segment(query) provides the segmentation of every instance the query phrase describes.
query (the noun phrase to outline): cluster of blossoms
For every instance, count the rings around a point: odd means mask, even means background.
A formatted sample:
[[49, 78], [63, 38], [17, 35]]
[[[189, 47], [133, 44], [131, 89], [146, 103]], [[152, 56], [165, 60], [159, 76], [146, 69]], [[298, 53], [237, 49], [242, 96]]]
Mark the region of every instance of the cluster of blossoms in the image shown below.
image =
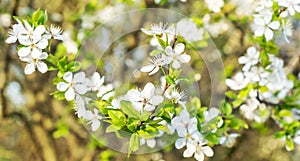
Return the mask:
[[[295, 122], [299, 121], [297, 110], [297, 107], [287, 107], [292, 109], [287, 116], [281, 116], [280, 111], [285, 111], [281, 108], [285, 106], [286, 100], [290, 92], [295, 86], [294, 82], [288, 79], [287, 73], [284, 68], [284, 61], [274, 55], [279, 51], [273, 51], [268, 49], [268, 45], [276, 46], [274, 39], [274, 33], [280, 33], [286, 42], [289, 43], [288, 37], [292, 36], [292, 27], [290, 20], [295, 13], [300, 11], [300, 1], [294, 0], [259, 0], [256, 5], [255, 12], [253, 15], [253, 25], [254, 35], [257, 37], [258, 47], [252, 46], [247, 49], [247, 53], [238, 59], [239, 64], [243, 65], [242, 71], [237, 73], [232, 79], [227, 79], [226, 83], [233, 91], [240, 91], [240, 93], [232, 98], [238, 100], [234, 102], [239, 108], [245, 118], [261, 123], [265, 122], [269, 117], [273, 118], [278, 125], [286, 128], [290, 126]], [[296, 144], [299, 143], [297, 135], [299, 133], [299, 129], [290, 134], [286, 133], [279, 136], [289, 140], [293, 139]], [[287, 146], [287, 149], [293, 149], [290, 147]], [[279, 111], [278, 113], [273, 111]]]
[[27, 64], [24, 70], [25, 74], [31, 74], [37, 70], [42, 73], [48, 72], [47, 64], [43, 60], [47, 59], [48, 55], [46, 48], [48, 47], [50, 39], [63, 40], [62, 34], [62, 30], [58, 27], [51, 25], [50, 30], [44, 25], [34, 25], [25, 20], [17, 20], [18, 24], [14, 24], [11, 31], [9, 31], [9, 36], [6, 40], [6, 43], [10, 43], [9, 44], [18, 42], [21, 45], [18, 51], [18, 55], [21, 61], [26, 62]]

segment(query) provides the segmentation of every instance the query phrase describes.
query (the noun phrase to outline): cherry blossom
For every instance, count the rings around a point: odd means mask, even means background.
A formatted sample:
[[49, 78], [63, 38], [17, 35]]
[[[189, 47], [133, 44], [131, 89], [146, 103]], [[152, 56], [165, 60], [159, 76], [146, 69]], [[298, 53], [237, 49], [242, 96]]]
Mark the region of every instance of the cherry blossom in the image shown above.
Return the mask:
[[19, 35], [25, 31], [25, 29], [22, 23], [20, 22], [22, 21], [17, 20], [18, 23], [13, 25], [12, 27], [13, 28], [9, 30], [8, 35], [9, 35], [7, 39], [6, 38], [6, 43], [10, 43], [8, 44], [15, 43], [18, 39]]
[[167, 57], [166, 64], [168, 64], [172, 63], [172, 67], [176, 69], [180, 68], [182, 62], [183, 63], [188, 63], [190, 61], [191, 57], [188, 55], [184, 53], [185, 45], [182, 43], [180, 43], [176, 45], [174, 51], [171, 46], [167, 46], [165, 50]]
[[238, 61], [240, 64], [244, 64], [243, 68], [242, 69], [243, 71], [247, 71], [249, 70], [251, 66], [256, 65], [259, 61], [259, 53], [256, 49], [255, 47], [249, 47], [247, 50], [247, 54], [245, 56], [241, 56], [238, 60]]
[[44, 37], [42, 38], [48, 39], [54, 38], [52, 39], [54, 39], [63, 41], [64, 39], [64, 37], [62, 35], [62, 30], [61, 28], [57, 26], [51, 25], [50, 27], [50, 31], [46, 31], [46, 34], [42, 36]]
[[42, 34], [46, 31], [45, 26], [41, 25], [40, 25], [36, 27], [35, 28], [31, 26], [28, 22], [24, 20], [24, 24], [25, 30], [21, 30], [20, 35], [18, 37], [19, 42], [23, 45], [28, 45], [28, 42], [33, 42], [35, 43], [41, 40], [42, 38]]
[[213, 149], [212, 151], [211, 147], [207, 146], [207, 141], [200, 139], [199, 140], [191, 141], [188, 142], [186, 146], [188, 148], [184, 151], [183, 156], [186, 157], [190, 157], [194, 155], [194, 158], [198, 161], [203, 161], [205, 154], [208, 157], [212, 157], [214, 154]]
[[221, 11], [221, 9], [224, 5], [224, 0], [205, 0], [205, 1], [207, 4], [209, 9], [214, 12], [217, 13]]
[[280, 26], [280, 23], [277, 21], [272, 21], [272, 15], [266, 15], [263, 17], [256, 17], [254, 18], [254, 22], [256, 25], [255, 34], [256, 36], [260, 36], [264, 35], [267, 41], [271, 40], [272, 39], [274, 34], [273, 35], [273, 30], [278, 30]]
[[243, 75], [244, 74], [240, 72], [236, 74], [233, 78], [234, 79], [226, 79], [225, 83], [227, 83], [225, 84], [231, 88], [231, 89], [236, 90], [240, 90], [246, 87], [249, 82], [249, 79], [248, 79]]
[[130, 102], [131, 102], [133, 106], [137, 111], [142, 112], [143, 110], [148, 111], [152, 111], [155, 109], [155, 105], [156, 106], [163, 102], [163, 97], [155, 94], [155, 86], [150, 82], [148, 83], [147, 83], [142, 91], [140, 91], [136, 89], [129, 90], [127, 93], [127, 97]]
[[280, 16], [285, 17], [289, 16], [287, 15], [290, 14], [291, 16], [295, 15], [296, 11], [298, 14], [300, 11], [300, 1], [298, 0], [276, 0], [278, 3], [278, 5], [286, 8], [286, 10], [281, 13]]
[[166, 64], [166, 61], [167, 57], [165, 55], [161, 54], [160, 55], [152, 57], [151, 62], [150, 64], [145, 66], [140, 69], [141, 72], [149, 72], [149, 75], [152, 75], [159, 71], [160, 67], [161, 67]]
[[174, 34], [174, 32], [170, 32], [170, 28], [166, 27], [169, 25], [166, 23], [159, 22], [161, 23], [157, 24], [152, 24], [150, 29], [142, 28], [141, 31], [148, 35], [161, 35], [166, 33], [169, 34]]
[[63, 77], [63, 79], [67, 82], [60, 82], [57, 84], [57, 88], [58, 90], [63, 92], [66, 91], [65, 94], [65, 99], [69, 101], [74, 100], [75, 96], [75, 93], [82, 94], [84, 94], [89, 90], [86, 84], [87, 81], [85, 77], [85, 73], [83, 72], [76, 73], [73, 78], [73, 73], [69, 72], [66, 72]]
[[190, 41], [198, 41], [203, 39], [203, 36], [204, 32], [202, 28], [198, 29], [197, 25], [192, 21], [188, 19], [183, 19], [179, 21], [176, 26], [176, 33], [177, 33], [185, 39], [185, 40]]
[[104, 82], [105, 77], [103, 76], [102, 78], [98, 72], [94, 72], [92, 76], [91, 77], [90, 87], [92, 91], [98, 91], [100, 89]]
[[94, 113], [91, 111], [87, 110], [84, 117], [85, 119], [89, 120], [88, 124], [91, 124], [91, 127], [92, 131], [96, 131], [100, 126], [101, 124], [100, 120], [103, 118], [98, 114], [98, 111], [95, 107], [94, 109]]
[[27, 63], [28, 63], [25, 67], [24, 71], [26, 75], [27, 74], [31, 74], [36, 71], [36, 67], [37, 68], [39, 72], [44, 73], [46, 73], [48, 71], [48, 67], [47, 66], [42, 60], [46, 59], [48, 56], [49, 55], [45, 52], [44, 52], [36, 58], [34, 58], [30, 56], [19, 58], [23, 61]]
[[22, 42], [22, 46], [23, 45], [27, 46], [25, 47], [20, 48], [19, 52], [18, 50], [18, 55], [21, 57], [25, 57], [30, 55], [34, 58], [38, 58], [42, 53], [42, 49], [45, 49], [48, 45], [48, 41], [45, 39], [35, 39], [36, 41], [27, 40]]

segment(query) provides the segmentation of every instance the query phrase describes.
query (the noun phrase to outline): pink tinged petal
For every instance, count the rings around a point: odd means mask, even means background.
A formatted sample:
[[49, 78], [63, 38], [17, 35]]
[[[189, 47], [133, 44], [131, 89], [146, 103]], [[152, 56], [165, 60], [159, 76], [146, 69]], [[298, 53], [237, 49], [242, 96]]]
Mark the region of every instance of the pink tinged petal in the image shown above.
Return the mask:
[[174, 51], [178, 54], [184, 53], [183, 52], [185, 48], [185, 45], [182, 43], [180, 43], [176, 45]]
[[68, 87], [69, 89], [70, 85], [70, 84], [63, 82], [59, 82], [57, 85], [57, 89], [60, 91], [66, 91]]
[[43, 62], [39, 61], [38, 63], [37, 61], [37, 68], [41, 73], [45, 73], [49, 70], [48, 69], [47, 65]]
[[36, 27], [34, 31], [34, 34], [42, 35], [45, 31], [45, 27], [42, 25], [40, 25]]
[[174, 60], [172, 64], [172, 67], [176, 69], [180, 68], [181, 65], [180, 64], [178, 60]]
[[185, 138], [178, 138], [175, 143], [175, 145], [176, 149], [180, 149], [184, 147], [186, 145], [186, 141]]
[[198, 161], [203, 161], [204, 160], [204, 156], [203, 152], [199, 151], [201, 152], [196, 152], [194, 156], [194, 158]]
[[271, 40], [273, 37], [273, 31], [271, 29], [267, 28], [265, 31], [264, 35], [267, 41]]
[[32, 50], [31, 54], [32, 58], [37, 59], [42, 55], [42, 51], [39, 49], [35, 47], [33, 47]]
[[239, 64], [246, 64], [247, 63], [249, 59], [247, 57], [243, 56], [241, 56], [238, 60]]
[[98, 120], [94, 120], [93, 122], [92, 120], [91, 128], [92, 126], [92, 131], [96, 131], [100, 126], [100, 121]]
[[159, 71], [159, 67], [155, 67], [148, 75], [152, 75], [158, 72]]
[[150, 82], [146, 84], [142, 92], [141, 93], [142, 97], [144, 98], [148, 98], [149, 99], [153, 96], [155, 88], [155, 86], [151, 83]]
[[74, 87], [77, 93], [78, 92], [80, 94], [85, 94], [88, 90], [88, 89], [85, 85], [81, 84], [76, 84]]
[[173, 50], [171, 46], [167, 46], [165, 49], [166, 54], [170, 56], [171, 55], [173, 55]]
[[80, 82], [84, 82], [86, 80], [85, 77], [85, 73], [83, 72], [78, 72], [80, 73], [76, 73], [74, 76], [73, 82], [75, 83]]
[[75, 96], [75, 92], [73, 88], [72, 87], [70, 88], [65, 92], [65, 96], [66, 100], [70, 101], [73, 100], [74, 100]]
[[202, 146], [202, 150], [205, 155], [209, 157], [212, 157], [214, 154], [213, 150], [208, 146], [204, 146], [203, 148]]
[[276, 30], [279, 29], [280, 25], [281, 24], [277, 21], [272, 21], [274, 22], [271, 22], [268, 26], [272, 29]]
[[259, 17], [255, 17], [254, 19], [254, 23], [258, 25], [263, 26], [265, 25], [265, 23], [263, 19]]
[[183, 63], [188, 63], [191, 59], [190, 55], [184, 54], [181, 55], [177, 58]]
[[147, 65], [141, 68], [140, 71], [143, 72], [149, 72], [153, 71], [156, 66], [152, 64], [148, 64], [150, 65]]
[[194, 151], [190, 149], [186, 149], [183, 154], [183, 157], [187, 158], [193, 156], [194, 152]]
[[72, 82], [73, 77], [73, 73], [70, 72], [66, 72], [63, 77], [64, 80], [70, 83], [71, 82]]
[[18, 51], [18, 55], [21, 57], [25, 57], [29, 55], [31, 51], [31, 47], [30, 46], [28, 47], [23, 47]]
[[39, 41], [36, 45], [37, 47], [41, 49], [45, 49], [48, 45], [48, 41], [45, 39], [43, 39]]
[[162, 96], [158, 95], [155, 96], [151, 98], [151, 103], [156, 106], [157, 105], [158, 105], [163, 102], [164, 98]]
[[29, 63], [31, 64], [27, 64], [24, 70], [25, 74], [31, 74], [35, 71], [35, 67], [34, 63]]

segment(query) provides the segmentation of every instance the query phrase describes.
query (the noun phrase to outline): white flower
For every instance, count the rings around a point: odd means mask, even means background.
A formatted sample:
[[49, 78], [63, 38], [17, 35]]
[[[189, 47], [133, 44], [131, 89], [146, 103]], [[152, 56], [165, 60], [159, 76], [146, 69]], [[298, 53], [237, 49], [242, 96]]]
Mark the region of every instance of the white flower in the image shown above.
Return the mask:
[[35, 43], [41, 40], [42, 38], [42, 34], [46, 31], [45, 26], [41, 25], [40, 25], [35, 28], [30, 26], [30, 24], [26, 21], [24, 21], [25, 30], [21, 30], [20, 35], [18, 37], [19, 42], [23, 45], [28, 45], [28, 42], [33, 42]]
[[288, 12], [292, 17], [297, 11], [299, 14], [300, 10], [300, 1], [298, 0], [276, 0], [278, 1], [278, 5], [286, 8], [286, 10], [282, 12], [280, 16], [282, 17], [286, 17], [288, 16]]
[[264, 35], [267, 41], [271, 40], [273, 37], [273, 31], [271, 30], [275, 30], [279, 29], [280, 25], [281, 24], [277, 21], [272, 21], [272, 15], [269, 15], [269, 14], [262, 17], [255, 17], [254, 19], [254, 23], [257, 25], [255, 30], [255, 34], [256, 36], [260, 36]]
[[37, 68], [39, 72], [44, 73], [46, 73], [48, 70], [48, 68], [46, 64], [42, 61], [40, 60], [43, 60], [47, 58], [48, 56], [49, 55], [45, 52], [43, 52], [38, 58], [34, 58], [30, 56], [26, 57], [21, 57], [20, 59], [23, 61], [28, 63], [25, 68], [24, 70], [25, 74], [33, 74], [31, 73], [35, 72], [36, 68]]
[[183, 63], [188, 63], [190, 61], [191, 57], [183, 52], [184, 52], [185, 47], [183, 43], [180, 43], [176, 45], [174, 51], [171, 46], [167, 46], [165, 50], [167, 56], [166, 63], [167, 64], [168, 64], [172, 63], [172, 67], [176, 69], [180, 68], [182, 62]]
[[50, 31], [46, 31], [46, 34], [42, 36], [44, 37], [42, 38], [48, 39], [54, 38], [52, 39], [54, 39], [63, 41], [64, 39], [62, 35], [62, 30], [61, 28], [57, 26], [51, 25], [50, 27]]
[[25, 57], [30, 55], [34, 58], [38, 58], [42, 53], [42, 49], [45, 49], [48, 45], [48, 41], [45, 39], [41, 39], [37, 41], [30, 41], [32, 40], [25, 41], [24, 40], [22, 45], [24, 45], [28, 47], [23, 47], [18, 51], [18, 55], [21, 57]]
[[111, 104], [112, 105], [107, 107], [109, 108], [116, 109], [120, 109], [121, 107], [121, 102], [122, 100], [126, 100], [128, 99], [124, 96], [121, 97], [117, 98], [116, 98], [112, 100]]
[[205, 1], [207, 4], [209, 9], [214, 12], [217, 13], [221, 11], [221, 9], [224, 5], [224, 0], [205, 0]]
[[176, 26], [176, 33], [177, 33], [182, 36], [185, 40], [190, 41], [195, 41], [202, 40], [203, 38], [203, 33], [204, 33], [203, 29], [198, 29], [197, 25], [192, 21], [187, 19], [183, 19], [179, 21]]
[[100, 126], [101, 124], [100, 120], [103, 118], [98, 114], [98, 111], [95, 107], [94, 109], [94, 113], [88, 110], [87, 110], [85, 115], [84, 118], [88, 120], [89, 120], [88, 124], [91, 124], [92, 130], [92, 131], [96, 131]]
[[23, 25], [20, 21], [17, 20], [18, 24], [14, 24], [12, 27], [12, 29], [10, 29], [8, 33], [9, 37], [6, 39], [6, 43], [15, 43], [18, 39], [19, 35], [25, 31], [25, 29]]
[[103, 76], [102, 78], [98, 72], [94, 72], [91, 78], [90, 87], [92, 91], [98, 91], [100, 89], [104, 82], [105, 77]]
[[97, 97], [101, 98], [103, 100], [107, 100], [115, 94], [113, 90], [114, 89], [112, 84], [109, 84], [105, 85], [100, 86], [100, 88], [99, 88], [97, 93]]
[[141, 31], [148, 35], [161, 35], [167, 33], [167, 34], [171, 34], [175, 35], [174, 34], [173, 32], [170, 32], [170, 28], [167, 28], [168, 24], [166, 22], [165, 24], [161, 22], [158, 24], [152, 24], [150, 29], [141, 28]]
[[242, 64], [246, 64], [244, 65], [242, 70], [245, 71], [249, 71], [250, 67], [257, 64], [259, 60], [259, 55], [260, 55], [258, 51], [257, 51], [255, 47], [249, 47], [247, 50], [247, 54], [245, 56], [241, 56], [238, 60], [239, 63]]
[[76, 95], [75, 99], [74, 108], [76, 111], [78, 119], [79, 118], [84, 118], [84, 117], [86, 113], [86, 109], [85, 104], [86, 104], [85, 100], [86, 101], [82, 96], [78, 95]]
[[273, 4], [273, 1], [271, 0], [260, 0], [258, 3], [259, 6], [254, 10], [258, 12], [267, 8], [271, 8]]
[[240, 90], [246, 87], [249, 82], [249, 80], [248, 79], [244, 77], [243, 73], [240, 72], [236, 74], [233, 78], [234, 79], [226, 79], [225, 84], [226, 82], [226, 85], [230, 87], [233, 90]]
[[152, 75], [159, 71], [160, 67], [161, 67], [166, 64], [166, 56], [161, 54], [160, 55], [152, 57], [151, 62], [151, 64], [145, 66], [140, 69], [141, 72], [149, 72], [149, 75]]
[[159, 95], [155, 95], [155, 87], [151, 82], [147, 83], [142, 91], [136, 90], [137, 89], [133, 89], [127, 92], [127, 96], [128, 100], [132, 103], [133, 106], [137, 111], [141, 112], [144, 110], [148, 111], [152, 111], [155, 109], [155, 105], [156, 106], [163, 102], [163, 97]]
[[66, 72], [63, 77], [63, 79], [67, 82], [59, 82], [57, 85], [57, 89], [60, 91], [66, 91], [65, 94], [65, 99], [69, 101], [74, 100], [75, 96], [75, 92], [80, 94], [84, 94], [89, 90], [86, 84], [86, 80], [87, 81], [85, 77], [85, 73], [83, 72], [76, 73], [73, 79], [73, 73], [69, 72]]
[[214, 153], [210, 146], [206, 146], [207, 142], [208, 141], [203, 141], [202, 139], [200, 140], [192, 141], [187, 143], [187, 149], [184, 151], [183, 156], [186, 157], [190, 157], [194, 155], [194, 158], [198, 161], [203, 161], [205, 154], [207, 157], [211, 157], [215, 154]]
[[219, 142], [221, 145], [225, 146], [230, 148], [233, 147], [236, 142], [236, 138], [240, 136], [240, 134], [234, 133], [230, 134], [229, 135], [220, 137]]

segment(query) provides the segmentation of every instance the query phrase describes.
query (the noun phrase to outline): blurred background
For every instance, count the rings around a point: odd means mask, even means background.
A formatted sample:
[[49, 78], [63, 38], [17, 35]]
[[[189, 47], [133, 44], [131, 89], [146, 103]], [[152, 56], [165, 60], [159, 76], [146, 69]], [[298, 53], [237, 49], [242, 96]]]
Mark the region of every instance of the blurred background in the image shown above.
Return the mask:
[[[179, 150], [169, 147], [153, 154], [139, 155], [132, 155], [129, 159], [126, 154], [113, 151], [100, 144], [97, 140], [90, 135], [74, 113], [72, 107], [68, 107], [67, 102], [55, 100], [49, 94], [57, 89], [51, 82], [55, 76], [56, 72], [49, 72], [45, 74], [35, 73], [31, 75], [23, 75], [24, 63], [20, 62], [16, 53], [17, 45], [9, 45], [5, 43], [8, 31], [15, 22], [11, 16], [26, 17], [39, 8], [47, 10], [49, 18], [48, 24], [55, 24], [62, 27], [66, 39], [62, 44], [53, 43], [51, 52], [57, 54], [76, 54], [87, 36], [96, 26], [125, 11], [147, 8], [163, 8], [172, 10], [197, 20], [201, 20], [200, 25], [204, 26], [201, 18], [206, 18], [205, 28], [209, 33], [221, 54], [225, 68], [225, 73], [228, 78], [240, 67], [236, 59], [244, 53], [250, 44], [248, 38], [251, 33], [249, 17], [253, 12], [251, 5], [255, 1], [249, 0], [245, 1], [227, 0], [222, 12], [211, 16], [203, 0], [154, 0], [88, 0], [84, 1], [78, 0], [0, 0], [0, 161], [91, 161], [169, 161], [195, 160], [192, 158], [186, 159], [181, 156], [184, 149]], [[283, 161], [300, 161], [299, 146], [293, 152], [287, 152], [284, 147], [284, 142], [275, 139], [273, 135], [274, 131], [278, 130], [274, 122], [269, 121], [262, 125], [252, 125], [247, 131], [241, 131], [242, 135], [238, 139], [236, 145], [232, 148], [216, 146], [214, 157], [205, 159], [212, 161]], [[211, 93], [209, 75], [204, 63], [200, 60], [191, 62], [192, 66], [195, 68], [201, 95], [202, 105], [209, 105], [209, 97]], [[116, 54], [131, 50], [140, 44], [134, 35], [129, 35], [120, 43], [116, 43], [110, 51]], [[285, 45], [284, 50], [289, 51], [283, 55], [286, 65], [293, 59], [291, 55], [287, 54], [297, 50], [299, 33], [296, 27], [294, 38], [289, 45]], [[88, 59], [84, 60], [83, 65], [88, 65], [94, 58], [87, 55]], [[102, 64], [102, 68], [108, 72], [112, 64]], [[220, 85], [219, 91], [225, 91], [224, 87]], [[137, 84], [144, 80], [135, 80]], [[130, 59], [141, 59], [134, 57]]]

